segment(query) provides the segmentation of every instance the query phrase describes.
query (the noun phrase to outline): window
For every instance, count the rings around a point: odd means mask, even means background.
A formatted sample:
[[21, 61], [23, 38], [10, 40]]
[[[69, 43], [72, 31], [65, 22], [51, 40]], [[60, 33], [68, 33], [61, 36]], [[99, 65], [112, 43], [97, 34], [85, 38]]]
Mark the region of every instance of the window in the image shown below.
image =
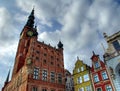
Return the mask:
[[42, 80], [47, 81], [47, 72], [48, 71], [44, 70], [42, 72]]
[[36, 60], [39, 60], [39, 57], [36, 57]]
[[99, 62], [97, 62], [99, 61], [95, 62], [95, 68], [99, 68], [100, 66]]
[[78, 83], [82, 83], [82, 77], [78, 77]]
[[55, 57], [51, 56], [51, 60], [52, 59]]
[[62, 83], [62, 75], [60, 74], [58, 74], [58, 83]]
[[101, 88], [97, 88], [97, 91], [102, 91], [102, 89]]
[[106, 91], [112, 91], [112, 89], [111, 85], [107, 85], [106, 87]]
[[50, 76], [51, 74], [51, 82], [55, 82], [55, 73], [53, 72], [51, 72]]
[[51, 61], [51, 65], [54, 65], [53, 61], [52, 63]]
[[33, 87], [32, 90], [33, 91], [38, 91], [37, 87]]
[[80, 68], [79, 69], [78, 67], [77, 72], [80, 72]]
[[91, 86], [86, 86], [86, 91], [91, 91]]
[[95, 76], [94, 74], [94, 82], [98, 82], [99, 80], [97, 73]]
[[45, 65], [47, 63], [45, 59], [44, 58], [43, 62]]
[[104, 71], [103, 73], [102, 71], [102, 76], [104, 80], [108, 79], [108, 77], [106, 71]]
[[59, 66], [61, 65], [57, 64], [58, 67], [61, 67]]
[[51, 91], [55, 91], [53, 88]]
[[39, 68], [34, 68], [33, 79], [38, 79], [39, 77]]
[[35, 52], [39, 54], [40, 53], [38, 50]]
[[47, 56], [46, 52], [45, 54], [44, 52], [44, 56]]
[[120, 50], [120, 45], [118, 41], [117, 40], [112, 43], [114, 47], [116, 50]]
[[78, 91], [84, 91], [84, 90], [83, 86], [82, 88], [79, 88]]
[[87, 74], [85, 75], [84, 76], [84, 80], [85, 82], [90, 80], [89, 77], [89, 75]]
[[84, 71], [84, 67], [81, 67], [81, 71]]
[[47, 89], [42, 89], [42, 91], [47, 91]]

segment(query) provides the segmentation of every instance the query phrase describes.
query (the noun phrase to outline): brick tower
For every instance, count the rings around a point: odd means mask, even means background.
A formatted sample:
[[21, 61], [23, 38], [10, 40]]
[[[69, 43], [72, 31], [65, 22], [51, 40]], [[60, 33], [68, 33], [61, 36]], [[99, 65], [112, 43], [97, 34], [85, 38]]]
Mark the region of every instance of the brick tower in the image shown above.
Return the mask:
[[22, 31], [20, 35], [20, 38], [16, 55], [15, 62], [13, 70], [12, 77], [10, 81], [8, 81], [9, 77], [9, 73], [8, 75], [5, 83], [3, 89], [2, 87], [2, 91], [64, 91], [65, 89], [65, 73], [64, 68], [63, 49], [63, 45], [60, 40], [57, 46], [59, 47], [57, 48], [53, 47], [42, 42], [37, 41], [38, 34], [36, 26], [34, 26], [34, 8], [28, 18], [28, 20]]

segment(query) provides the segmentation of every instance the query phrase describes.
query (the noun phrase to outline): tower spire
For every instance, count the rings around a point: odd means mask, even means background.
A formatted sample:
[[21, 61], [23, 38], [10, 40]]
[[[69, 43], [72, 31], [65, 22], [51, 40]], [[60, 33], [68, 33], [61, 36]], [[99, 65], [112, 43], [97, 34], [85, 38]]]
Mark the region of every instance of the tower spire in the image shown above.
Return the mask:
[[34, 24], [34, 18], [35, 20], [34, 13], [34, 9], [33, 7], [31, 14], [29, 15], [28, 20], [26, 24], [26, 26], [28, 26], [32, 28], [33, 28]]
[[9, 81], [10, 70], [10, 68], [6, 79], [5, 83], [6, 85]]
[[93, 50], [93, 55], [95, 55], [95, 52]]

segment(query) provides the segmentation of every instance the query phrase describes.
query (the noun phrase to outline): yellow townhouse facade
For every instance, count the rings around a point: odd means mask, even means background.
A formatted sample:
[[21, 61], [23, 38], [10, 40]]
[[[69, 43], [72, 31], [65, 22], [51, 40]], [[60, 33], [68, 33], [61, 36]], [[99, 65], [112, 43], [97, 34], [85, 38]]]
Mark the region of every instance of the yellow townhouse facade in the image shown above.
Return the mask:
[[77, 62], [76, 60], [75, 66], [73, 70], [73, 75], [74, 83], [74, 87], [75, 91], [93, 91], [92, 88], [91, 80], [90, 75], [90, 67], [86, 65], [88, 64], [82, 63], [84, 62], [77, 57]]

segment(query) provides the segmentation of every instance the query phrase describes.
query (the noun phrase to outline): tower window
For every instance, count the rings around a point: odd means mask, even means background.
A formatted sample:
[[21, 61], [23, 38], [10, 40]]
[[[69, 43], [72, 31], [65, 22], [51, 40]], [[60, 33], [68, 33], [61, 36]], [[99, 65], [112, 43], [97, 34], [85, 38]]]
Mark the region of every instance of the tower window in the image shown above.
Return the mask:
[[102, 76], [104, 80], [108, 79], [108, 77], [106, 71], [104, 71], [103, 73], [102, 71]]
[[99, 78], [97, 74], [95, 75], [94, 76], [94, 82], [98, 82], [99, 80]]
[[45, 65], [47, 61], [45, 60], [43, 60], [43, 61]]
[[42, 73], [42, 80], [47, 81], [47, 70], [43, 70]]
[[42, 89], [42, 91], [47, 91], [47, 89]]
[[45, 54], [44, 52], [44, 56], [47, 56], [46, 52]]
[[57, 64], [58, 67], [61, 67], [59, 66], [61, 65]]
[[35, 52], [39, 54], [41, 52], [37, 51]]
[[62, 83], [62, 75], [60, 74], [58, 74], [58, 83]]
[[33, 87], [32, 90], [33, 91], [38, 91], [37, 87]]
[[52, 63], [51, 61], [51, 65], [54, 65], [53, 61]]
[[34, 68], [33, 79], [38, 79], [39, 77], [39, 68]]
[[114, 47], [117, 51], [120, 50], [120, 45], [118, 41], [117, 40], [112, 43]]
[[51, 72], [50, 76], [51, 74], [51, 82], [55, 82], [55, 73], [53, 72]]
[[36, 60], [39, 60], [39, 57], [36, 57]]
[[51, 91], [55, 91], [53, 88]]

